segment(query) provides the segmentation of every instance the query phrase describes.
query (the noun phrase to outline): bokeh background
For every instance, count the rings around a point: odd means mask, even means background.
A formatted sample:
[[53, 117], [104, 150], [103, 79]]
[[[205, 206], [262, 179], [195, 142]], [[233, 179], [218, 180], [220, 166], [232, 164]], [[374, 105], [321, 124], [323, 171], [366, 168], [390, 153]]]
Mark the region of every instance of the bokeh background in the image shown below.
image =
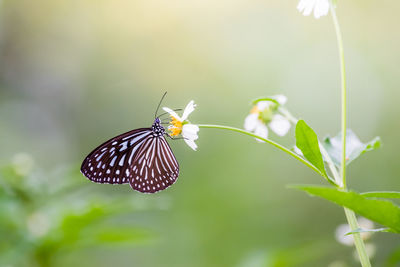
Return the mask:
[[[253, 139], [233, 133], [207, 129], [201, 129], [196, 153], [180, 141], [170, 142], [182, 169], [177, 183], [166, 191], [153, 195], [144, 195], [131, 190], [129, 186], [102, 185], [91, 183], [79, 173], [80, 163], [89, 151], [105, 140], [130, 129], [150, 126], [156, 106], [164, 91], [169, 92], [163, 105], [180, 109], [193, 99], [199, 106], [190, 119], [196, 123], [211, 123], [241, 127], [255, 97], [284, 93], [289, 99], [287, 106], [293, 114], [306, 120], [320, 136], [336, 135], [340, 127], [340, 81], [336, 42], [331, 18], [303, 17], [296, 9], [297, 1], [243, 0], [230, 1], [94, 0], [83, 1], [67, 0], [2, 0], [0, 8], [0, 266], [202, 266], [359, 266], [353, 255], [354, 249], [338, 243], [334, 237], [335, 228], [345, 221], [343, 210], [332, 204], [285, 187], [294, 183], [326, 184], [316, 174], [288, 156], [270, 146], [256, 143]], [[349, 166], [349, 187], [360, 192], [375, 190], [399, 190], [400, 72], [399, 1], [356, 0], [339, 2], [338, 13], [344, 36], [348, 78], [349, 125], [364, 142], [379, 134], [385, 144], [380, 150], [365, 155]], [[400, 246], [398, 235], [382, 233], [375, 234], [369, 242], [375, 246], [374, 266], [399, 266]], [[294, 143], [293, 129], [288, 136], [281, 138], [271, 134], [271, 138], [291, 147]]]

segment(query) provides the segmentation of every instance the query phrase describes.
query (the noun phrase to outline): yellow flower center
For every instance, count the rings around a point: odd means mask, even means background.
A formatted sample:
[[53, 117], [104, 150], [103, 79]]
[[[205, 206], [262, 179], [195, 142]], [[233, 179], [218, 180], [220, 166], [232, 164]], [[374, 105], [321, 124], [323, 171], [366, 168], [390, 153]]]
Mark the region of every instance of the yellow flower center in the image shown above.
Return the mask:
[[256, 105], [251, 109], [250, 114], [256, 114], [258, 115], [258, 119], [265, 123], [266, 123], [270, 122], [273, 114], [273, 110], [271, 108], [267, 107], [263, 110], [261, 111]]
[[182, 122], [175, 118], [176, 117], [171, 116], [171, 123], [170, 121], [171, 126], [167, 128], [169, 129], [171, 137], [172, 136], [176, 136], [179, 135], [182, 131]]
[[259, 114], [261, 112], [257, 106], [255, 106], [251, 109], [250, 113], [253, 114]]

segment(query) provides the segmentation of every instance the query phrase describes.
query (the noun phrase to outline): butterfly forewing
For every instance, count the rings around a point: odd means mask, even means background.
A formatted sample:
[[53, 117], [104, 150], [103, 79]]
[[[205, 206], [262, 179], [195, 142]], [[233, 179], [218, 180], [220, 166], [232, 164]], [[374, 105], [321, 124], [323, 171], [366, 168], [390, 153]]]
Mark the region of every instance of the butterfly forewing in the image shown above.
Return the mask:
[[133, 189], [144, 193], [154, 193], [170, 186], [175, 183], [179, 174], [179, 165], [172, 151], [164, 137], [165, 136], [154, 136], [144, 141], [144, 142], [136, 155], [134, 162], [129, 171], [130, 184]]
[[107, 141], [98, 147], [87, 156], [83, 162], [81, 168], [81, 172], [90, 180], [97, 183], [122, 184], [129, 182], [129, 170], [144, 143], [152, 137], [153, 133], [152, 128], [141, 128], [124, 133]]

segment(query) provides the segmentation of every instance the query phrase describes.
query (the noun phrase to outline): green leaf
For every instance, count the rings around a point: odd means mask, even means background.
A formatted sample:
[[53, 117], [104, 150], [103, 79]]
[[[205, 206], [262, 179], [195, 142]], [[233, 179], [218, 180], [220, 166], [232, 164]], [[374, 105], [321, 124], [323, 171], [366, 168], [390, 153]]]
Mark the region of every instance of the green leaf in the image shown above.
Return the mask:
[[304, 185], [291, 186], [293, 187], [302, 190], [313, 196], [318, 196], [337, 204], [348, 208], [368, 219], [372, 220], [392, 229], [395, 233], [400, 233], [400, 207], [388, 200], [370, 199], [358, 193], [352, 191], [348, 192], [340, 191], [334, 188]]
[[378, 232], [393, 232], [390, 228], [386, 228], [370, 229], [365, 229], [359, 228], [353, 231], [351, 231], [345, 234], [346, 235], [351, 235], [357, 233], [362, 233], [369, 232], [373, 233]]
[[131, 243], [133, 242], [138, 243], [142, 243], [149, 240], [154, 236], [148, 231], [143, 229], [132, 227], [116, 226], [115, 228], [105, 227], [97, 229], [97, 231], [90, 231], [87, 235], [87, 239], [93, 239], [94, 243], [114, 244], [117, 243]]
[[305, 158], [317, 168], [321, 173], [321, 175], [327, 178], [328, 177], [326, 172], [322, 155], [320, 151], [318, 138], [316, 134], [311, 127], [308, 126], [303, 120], [299, 120], [296, 125], [295, 133], [296, 137], [296, 145], [302, 152]]
[[361, 193], [362, 196], [367, 197], [385, 198], [400, 198], [400, 192], [392, 191], [372, 191], [374, 192], [369, 192]]
[[400, 247], [397, 247], [397, 248], [390, 252], [387, 259], [386, 260], [383, 266], [386, 267], [398, 267], [398, 263], [400, 262]]
[[[376, 137], [368, 143], [362, 143], [353, 131], [347, 128], [346, 137], [346, 165], [348, 164], [358, 157], [366, 152], [374, 150], [379, 148], [382, 144], [380, 137]], [[328, 136], [324, 140], [322, 144], [325, 148], [335, 164], [340, 167], [341, 161], [341, 152], [342, 148], [341, 133], [339, 134], [332, 138]]]
[[115, 247], [116, 245], [120, 246], [136, 244], [142, 244], [151, 242], [156, 240], [156, 236], [148, 230], [141, 228], [137, 226], [115, 225], [105, 225], [102, 224], [98, 225], [92, 225], [88, 227], [81, 232], [80, 237], [73, 245], [75, 247], [90, 247], [102, 245], [107, 246], [111, 246]]

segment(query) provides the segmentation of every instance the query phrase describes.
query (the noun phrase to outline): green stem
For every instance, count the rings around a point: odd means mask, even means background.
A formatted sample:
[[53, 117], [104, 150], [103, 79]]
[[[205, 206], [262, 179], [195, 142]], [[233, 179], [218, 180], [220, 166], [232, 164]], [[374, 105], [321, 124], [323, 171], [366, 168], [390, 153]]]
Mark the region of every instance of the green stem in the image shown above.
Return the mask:
[[326, 150], [321, 144], [320, 146], [320, 150], [323, 157], [327, 163], [330, 170], [334, 178], [336, 184], [339, 188], [343, 188], [342, 180], [341, 179], [337, 169], [332, 159]]
[[[345, 68], [344, 53], [342, 37], [340, 28], [338, 20], [336, 15], [335, 8], [331, 0], [330, 1], [330, 9], [337, 38], [337, 42], [339, 53], [341, 72], [341, 88], [342, 118], [341, 122], [342, 142], [341, 172], [342, 185], [342, 189], [346, 190], [346, 109], [347, 105], [346, 100], [346, 77]], [[359, 256], [362, 267], [369, 267], [371, 266], [368, 255], [367, 255], [364, 243], [359, 233], [353, 234], [353, 236], [357, 252]], [[356, 230], [359, 226], [354, 212], [350, 209], [344, 208], [347, 220], [351, 229]]]
[[[360, 233], [354, 233], [353, 236], [355, 244], [356, 249], [362, 266], [365, 267], [371, 267], [371, 264], [368, 257], [364, 243], [361, 237]], [[344, 207], [346, 217], [350, 227], [353, 230], [361, 228], [359, 227], [355, 213], [351, 209], [345, 208]]]
[[[324, 177], [324, 175], [313, 165], [294, 152], [279, 144], [269, 139], [265, 138], [262, 137], [250, 132], [246, 131], [242, 129], [226, 126], [216, 125], [198, 124], [198, 127], [203, 128], [210, 128], [227, 130], [236, 132], [240, 133], [256, 138], [272, 145], [290, 155], [301, 162], [305, 165], [310, 168], [316, 172], [320, 175]], [[325, 178], [331, 183], [334, 183], [329, 178]]]
[[339, 53], [341, 73], [341, 101], [342, 105], [341, 116], [341, 121], [342, 143], [341, 170], [341, 175], [343, 183], [343, 187], [346, 188], [346, 108], [347, 104], [346, 95], [346, 77], [345, 68], [344, 53], [342, 36], [339, 23], [336, 15], [335, 8], [330, 0], [330, 7], [336, 34], [337, 38], [337, 42]]

